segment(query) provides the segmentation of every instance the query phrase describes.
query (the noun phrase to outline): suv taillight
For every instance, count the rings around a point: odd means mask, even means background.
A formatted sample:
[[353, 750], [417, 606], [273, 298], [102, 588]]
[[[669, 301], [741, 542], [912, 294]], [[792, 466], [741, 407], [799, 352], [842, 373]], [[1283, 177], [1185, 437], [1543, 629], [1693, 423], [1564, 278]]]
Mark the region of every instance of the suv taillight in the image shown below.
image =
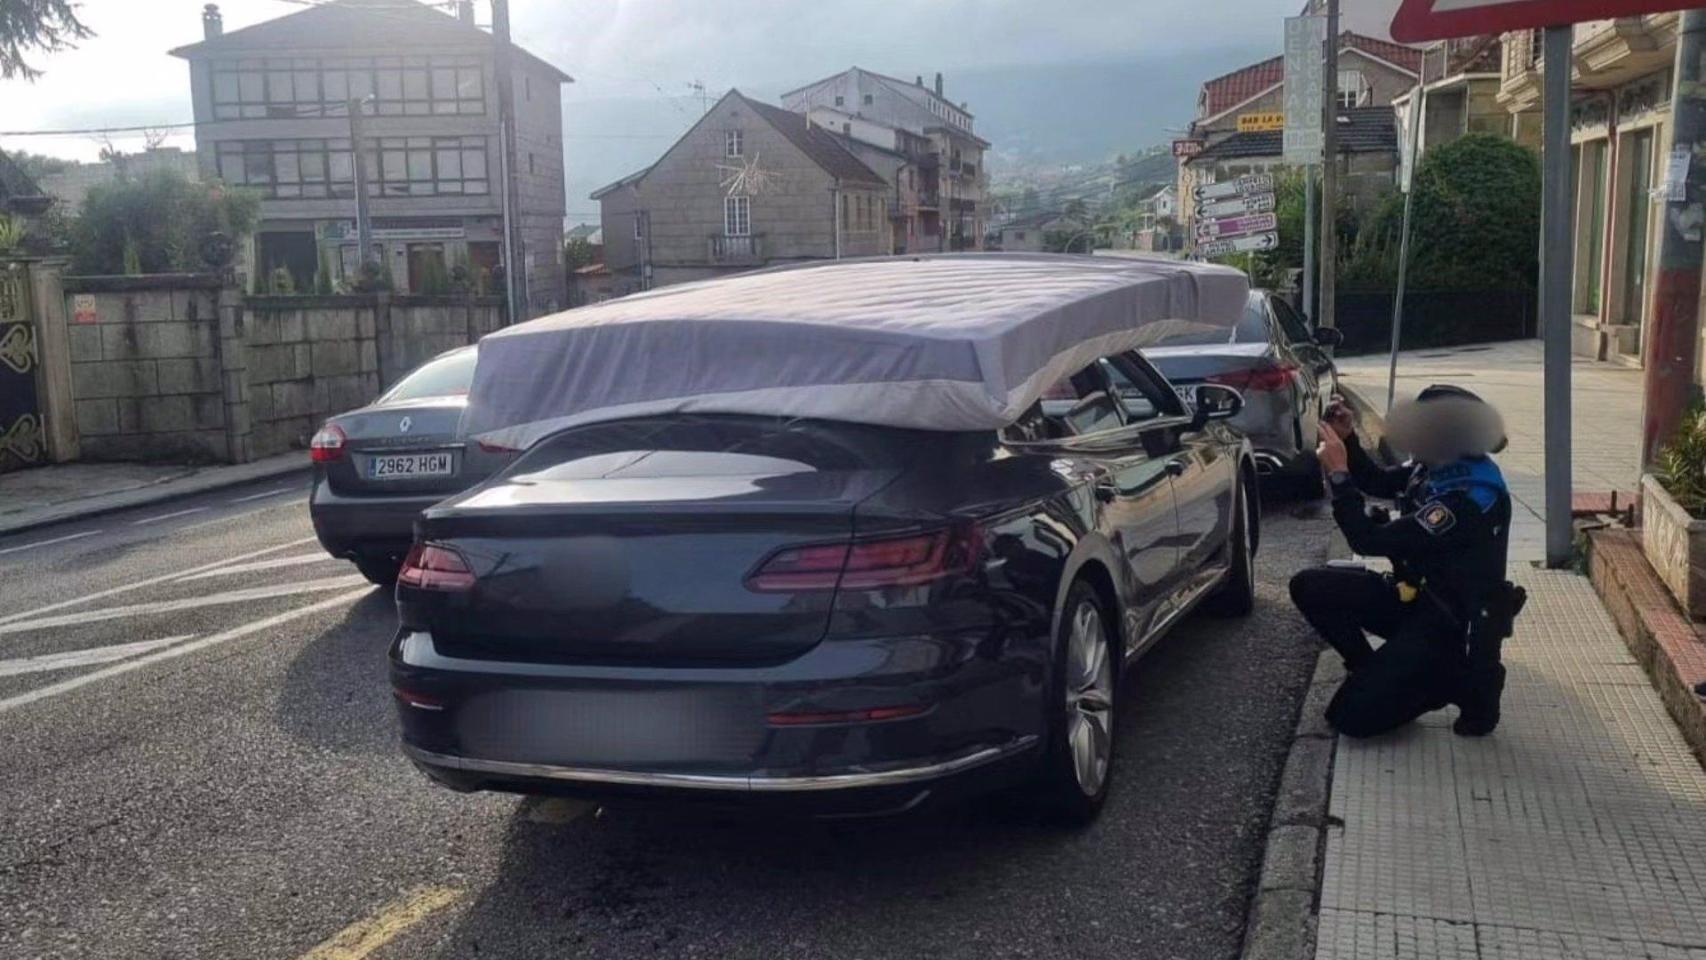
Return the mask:
[[398, 583], [415, 589], [451, 592], [467, 591], [473, 587], [475, 577], [464, 558], [453, 549], [438, 544], [417, 542], [411, 548], [398, 575]]
[[892, 538], [787, 548], [774, 553], [745, 580], [748, 588], [756, 592], [798, 592], [834, 589], [866, 590], [895, 586], [917, 585], [973, 569], [978, 554], [978, 536], [972, 527]]
[[346, 433], [337, 424], [327, 424], [314, 434], [309, 445], [311, 460], [315, 462], [329, 462], [338, 460], [343, 456], [347, 437]]

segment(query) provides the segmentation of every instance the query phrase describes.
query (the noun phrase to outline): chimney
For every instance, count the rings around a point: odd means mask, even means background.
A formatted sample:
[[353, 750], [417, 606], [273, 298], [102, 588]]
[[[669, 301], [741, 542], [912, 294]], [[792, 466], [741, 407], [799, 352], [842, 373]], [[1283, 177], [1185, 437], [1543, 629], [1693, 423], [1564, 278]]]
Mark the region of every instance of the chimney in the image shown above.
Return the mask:
[[210, 40], [221, 36], [223, 32], [223, 25], [222, 16], [217, 4], [209, 3], [204, 6], [202, 14], [202, 22], [204, 30], [204, 39]]
[[924, 85], [922, 75], [916, 75], [915, 82], [917, 86], [922, 88]]
[[466, 24], [473, 25], [475, 21], [474, 18], [473, 0], [457, 0], [456, 5], [456, 12], [458, 20]]
[[939, 98], [943, 93], [943, 75], [939, 70], [935, 75], [935, 93]]

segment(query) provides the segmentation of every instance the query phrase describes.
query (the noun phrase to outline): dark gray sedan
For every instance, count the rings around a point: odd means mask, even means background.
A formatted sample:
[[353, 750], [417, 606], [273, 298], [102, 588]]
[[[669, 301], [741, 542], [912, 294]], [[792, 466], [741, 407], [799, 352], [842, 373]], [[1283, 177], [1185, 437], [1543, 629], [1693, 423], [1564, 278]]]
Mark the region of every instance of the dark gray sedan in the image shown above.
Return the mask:
[[476, 346], [449, 351], [420, 366], [373, 403], [329, 419], [309, 444], [314, 467], [309, 513], [321, 544], [333, 555], [351, 560], [368, 580], [385, 586], [393, 583], [413, 537], [413, 523], [424, 509], [481, 481], [515, 456], [515, 452], [466, 441], [457, 433], [477, 357]]
[[1244, 406], [1231, 425], [1249, 437], [1262, 473], [1276, 482], [1319, 491], [1319, 471], [1314, 458], [1317, 424], [1336, 391], [1336, 369], [1326, 349], [1343, 341], [1338, 330], [1313, 330], [1305, 318], [1282, 298], [1268, 291], [1252, 290], [1244, 316], [1230, 333], [1223, 329], [1191, 330], [1169, 338], [1142, 352], [1184, 396], [1202, 383], [1230, 386], [1243, 394]]

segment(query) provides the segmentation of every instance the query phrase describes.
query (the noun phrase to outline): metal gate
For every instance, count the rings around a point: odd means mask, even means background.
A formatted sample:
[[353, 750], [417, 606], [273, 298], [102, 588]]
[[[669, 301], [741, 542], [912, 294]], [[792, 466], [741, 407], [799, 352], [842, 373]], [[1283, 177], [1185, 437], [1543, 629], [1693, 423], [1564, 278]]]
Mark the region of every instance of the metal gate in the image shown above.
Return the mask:
[[38, 464], [45, 460], [45, 443], [36, 383], [37, 353], [31, 315], [27, 272], [23, 264], [0, 262], [0, 472]]

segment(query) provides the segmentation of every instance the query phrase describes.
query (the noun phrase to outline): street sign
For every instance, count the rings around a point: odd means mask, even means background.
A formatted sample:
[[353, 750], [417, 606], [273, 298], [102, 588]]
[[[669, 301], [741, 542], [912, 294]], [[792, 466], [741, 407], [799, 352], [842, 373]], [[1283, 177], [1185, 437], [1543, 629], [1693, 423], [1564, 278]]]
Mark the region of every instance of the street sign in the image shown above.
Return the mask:
[[1269, 232], [1230, 239], [1216, 240], [1201, 244], [1197, 248], [1196, 252], [1200, 257], [1209, 258], [1223, 256], [1234, 253], [1267, 251], [1278, 248], [1279, 238], [1277, 232]]
[[1197, 186], [1193, 188], [1194, 199], [1200, 203], [1226, 198], [1274, 192], [1274, 180], [1271, 174], [1249, 174], [1231, 180]]
[[1216, 218], [1261, 213], [1275, 210], [1276, 205], [1275, 194], [1266, 193], [1218, 201], [1202, 205], [1196, 213], [1202, 218]]
[[1685, 0], [1403, 0], [1391, 25], [1391, 36], [1400, 43], [1416, 43], [1450, 38], [1500, 33], [1675, 10], [1690, 6]]
[[1321, 162], [1323, 143], [1322, 121], [1323, 111], [1323, 52], [1326, 30], [1325, 18], [1319, 15], [1287, 18], [1285, 27], [1283, 159], [1290, 164], [1309, 165]]
[[1172, 142], [1172, 153], [1175, 158], [1186, 158], [1193, 157], [1202, 152], [1205, 146], [1205, 141], [1201, 139], [1179, 139]]
[[1237, 119], [1237, 131], [1241, 133], [1248, 132], [1266, 132], [1283, 130], [1285, 125], [1286, 117], [1283, 112], [1261, 112], [1240, 115]]
[[1225, 239], [1252, 234], [1277, 230], [1277, 216], [1273, 212], [1253, 215], [1198, 221], [1196, 231], [1199, 241]]

